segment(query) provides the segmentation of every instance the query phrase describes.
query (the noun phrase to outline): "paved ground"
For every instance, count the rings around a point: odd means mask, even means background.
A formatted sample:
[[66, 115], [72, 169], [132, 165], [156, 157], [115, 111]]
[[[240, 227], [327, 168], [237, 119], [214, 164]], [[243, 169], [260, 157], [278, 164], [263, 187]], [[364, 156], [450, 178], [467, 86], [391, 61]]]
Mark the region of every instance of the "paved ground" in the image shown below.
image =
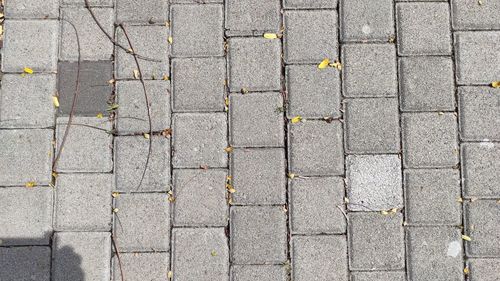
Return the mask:
[[[500, 80], [500, 0], [399, 1], [387, 0], [181, 0], [89, 0], [95, 20], [83, 0], [6, 0], [2, 60], [0, 115], [0, 281], [118, 280], [345, 281], [496, 281], [500, 280], [500, 91], [491, 83]], [[78, 75], [78, 97], [72, 110]]]

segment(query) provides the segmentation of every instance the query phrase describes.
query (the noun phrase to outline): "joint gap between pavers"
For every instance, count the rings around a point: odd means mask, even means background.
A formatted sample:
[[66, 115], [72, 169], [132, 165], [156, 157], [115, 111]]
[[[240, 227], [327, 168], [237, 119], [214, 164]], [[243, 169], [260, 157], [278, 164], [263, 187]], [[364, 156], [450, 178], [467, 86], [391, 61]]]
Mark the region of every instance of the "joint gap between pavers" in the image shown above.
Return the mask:
[[500, 29], [494, 28], [492, 29], [452, 29], [452, 32], [483, 32], [500, 31]]
[[[399, 54], [398, 52], [398, 57], [401, 58], [421, 57], [442, 57], [446, 58], [453, 57], [452, 55], [448, 54]], [[428, 1], [427, 3], [429, 3]]]
[[286, 8], [282, 6], [282, 10], [285, 11], [336, 11], [337, 13], [338, 9], [338, 5], [337, 8], [305, 8], [301, 7], [297, 8]]

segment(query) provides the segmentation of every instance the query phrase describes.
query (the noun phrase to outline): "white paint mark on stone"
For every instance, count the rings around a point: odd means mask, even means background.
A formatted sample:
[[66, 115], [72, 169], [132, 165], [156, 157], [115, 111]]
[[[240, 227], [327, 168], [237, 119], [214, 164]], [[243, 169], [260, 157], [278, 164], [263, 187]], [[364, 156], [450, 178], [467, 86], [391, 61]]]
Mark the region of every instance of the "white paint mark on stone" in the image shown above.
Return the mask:
[[447, 256], [449, 256], [455, 258], [461, 253], [462, 249], [461, 243], [458, 241], [454, 241], [450, 242], [448, 247]]

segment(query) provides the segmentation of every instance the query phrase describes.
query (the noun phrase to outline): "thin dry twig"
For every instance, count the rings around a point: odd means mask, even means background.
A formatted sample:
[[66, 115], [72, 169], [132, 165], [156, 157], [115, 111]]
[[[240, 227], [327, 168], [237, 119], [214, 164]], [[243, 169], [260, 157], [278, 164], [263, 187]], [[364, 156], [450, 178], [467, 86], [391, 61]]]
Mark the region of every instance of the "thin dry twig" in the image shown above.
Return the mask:
[[112, 243], [116, 254], [119, 266], [121, 279], [123, 281], [125, 280], [123, 271], [121, 258], [119, 252], [116, 241], [114, 238], [114, 236], [112, 233], [111, 238]]

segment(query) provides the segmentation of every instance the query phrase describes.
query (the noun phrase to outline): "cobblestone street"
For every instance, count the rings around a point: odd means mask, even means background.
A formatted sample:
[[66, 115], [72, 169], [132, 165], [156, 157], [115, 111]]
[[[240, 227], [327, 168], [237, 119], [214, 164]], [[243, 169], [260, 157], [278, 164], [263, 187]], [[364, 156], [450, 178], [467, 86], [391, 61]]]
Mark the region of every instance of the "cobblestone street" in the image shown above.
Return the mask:
[[0, 281], [462, 281], [500, 281], [500, 0], [32, 0], [3, 0], [0, 94]]

